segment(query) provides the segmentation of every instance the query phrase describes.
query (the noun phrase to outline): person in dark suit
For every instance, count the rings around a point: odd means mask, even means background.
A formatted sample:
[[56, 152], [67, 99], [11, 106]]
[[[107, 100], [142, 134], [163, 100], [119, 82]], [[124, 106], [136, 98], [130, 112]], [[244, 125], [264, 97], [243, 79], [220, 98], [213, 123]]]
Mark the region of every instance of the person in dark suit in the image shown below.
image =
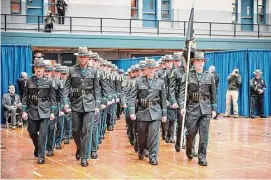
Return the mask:
[[67, 5], [65, 1], [63, 0], [57, 0], [57, 4], [56, 5], [59, 17], [59, 24], [64, 24], [64, 21], [65, 11], [67, 7]]
[[[136, 120], [138, 123], [138, 136], [139, 144], [138, 155], [140, 160], [144, 160], [144, 149], [148, 148], [149, 154], [149, 163], [152, 165], [158, 165], [157, 156], [158, 158], [158, 151], [160, 135], [160, 131], [161, 121], [166, 122], [167, 118], [167, 101], [165, 91], [165, 85], [163, 81], [155, 76], [155, 67], [156, 63], [154, 59], [146, 59], [145, 71], [146, 75], [137, 79], [131, 90], [130, 96], [131, 100], [130, 105], [130, 116], [131, 120]], [[138, 102], [138, 107], [136, 112], [136, 102]]]
[[[17, 122], [16, 114], [17, 112], [18, 114], [21, 110], [21, 103], [20, 96], [17, 94], [15, 94], [15, 87], [14, 85], [10, 85], [9, 88], [9, 93], [4, 94], [3, 96], [2, 103], [4, 107], [4, 114], [6, 118], [9, 113], [11, 118], [12, 129], [16, 129], [16, 127], [17, 123], [18, 123], [18, 126], [20, 126], [23, 124], [20, 122]], [[8, 120], [7, 118], [6, 120]]]
[[[198, 152], [198, 164], [202, 166], [207, 166], [206, 156], [207, 152], [208, 138], [210, 121], [211, 117], [215, 117], [217, 104], [216, 103], [216, 85], [212, 74], [203, 70], [205, 62], [204, 53], [202, 52], [196, 52], [195, 56], [192, 60], [192, 64], [194, 65], [194, 69], [189, 73], [188, 80], [187, 101], [185, 101], [186, 73], [182, 78], [182, 84], [180, 89], [179, 98], [179, 102], [182, 116], [186, 115], [186, 119], [187, 123], [186, 126], [188, 133], [186, 137], [187, 141], [186, 148], [186, 154], [189, 160], [193, 158], [193, 145], [194, 139], [198, 131], [200, 136]], [[184, 103], [186, 103], [186, 109], [184, 109]]]
[[35, 74], [27, 79], [26, 86], [26, 91], [23, 97], [22, 104], [23, 114], [22, 112], [22, 117], [24, 120], [28, 120], [28, 131], [31, 138], [35, 147], [34, 154], [35, 157], [38, 157], [38, 164], [45, 164], [45, 156], [46, 144], [48, 129], [48, 123], [49, 119], [54, 121], [54, 112], [56, 109], [56, 98], [54, 89], [52, 84], [52, 80], [44, 76], [45, 64], [43, 58], [35, 58], [33, 66], [34, 66], [34, 70]]
[[19, 89], [19, 94], [22, 102], [23, 93], [24, 95], [25, 92], [25, 88], [26, 84], [27, 74], [26, 72], [21, 72], [20, 78], [17, 80], [18, 87]]
[[101, 95], [99, 83], [99, 78], [97, 72], [97, 70], [88, 66], [89, 57], [89, 53], [87, 47], [78, 47], [78, 53], [74, 53], [76, 54], [78, 60], [78, 64], [70, 68], [68, 77], [65, 82], [63, 95], [61, 95], [64, 100], [64, 111], [70, 107], [68, 100], [69, 95], [71, 94], [71, 100], [70, 98], [72, 113], [72, 126], [73, 136], [75, 143], [77, 147], [76, 156], [77, 161], [81, 158], [81, 164], [84, 168], [88, 166], [88, 162], [87, 160], [89, 155], [88, 153], [91, 148], [92, 140], [92, 134], [94, 119], [95, 114], [99, 113], [99, 110], [101, 102]]

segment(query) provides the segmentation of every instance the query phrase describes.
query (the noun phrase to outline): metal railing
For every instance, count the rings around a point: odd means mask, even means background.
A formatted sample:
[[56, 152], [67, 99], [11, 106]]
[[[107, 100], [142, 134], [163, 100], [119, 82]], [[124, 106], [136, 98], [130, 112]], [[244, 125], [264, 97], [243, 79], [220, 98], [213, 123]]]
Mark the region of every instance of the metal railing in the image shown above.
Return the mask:
[[[150, 20], [136, 19], [99, 18], [93, 17], [75, 17], [65, 16], [65, 24], [54, 23], [54, 32], [77, 33], [85, 33], [108, 34], [116, 34], [139, 35], [148, 35], [171, 36], [185, 36], [186, 34], [188, 23], [187, 21]], [[248, 24], [230, 23], [208, 22], [194, 22], [194, 27], [196, 36], [209, 37], [231, 37], [233, 38], [238, 37], [261, 38], [271, 38], [271, 25], [265, 24]], [[44, 29], [44, 18], [47, 16], [22, 15], [5, 14], [1, 14], [1, 31], [31, 31], [42, 32]], [[34, 23], [27, 23], [28, 19], [36, 22]], [[56, 23], [59, 17], [55, 16]], [[151, 27], [144, 27], [146, 26], [153, 26]]]

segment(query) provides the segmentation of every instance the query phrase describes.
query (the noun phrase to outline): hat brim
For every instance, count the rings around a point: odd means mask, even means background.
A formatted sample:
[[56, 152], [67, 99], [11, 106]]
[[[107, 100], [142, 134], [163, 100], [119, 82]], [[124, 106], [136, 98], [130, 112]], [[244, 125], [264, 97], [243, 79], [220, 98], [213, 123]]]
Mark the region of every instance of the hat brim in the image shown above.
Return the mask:
[[31, 64], [31, 66], [36, 67], [45, 67], [45, 64], [41, 63], [42, 64]]
[[254, 75], [258, 74], [261, 75], [263, 73], [261, 72], [259, 73], [253, 72]]
[[199, 60], [203, 60], [205, 62], [208, 60], [205, 58], [194, 58], [193, 57], [192, 62]]
[[145, 68], [155, 67], [157, 65], [153, 64], [155, 65], [146, 65]]
[[87, 53], [74, 53], [75, 56], [80, 56], [78, 57], [83, 56], [89, 56], [89, 54]]

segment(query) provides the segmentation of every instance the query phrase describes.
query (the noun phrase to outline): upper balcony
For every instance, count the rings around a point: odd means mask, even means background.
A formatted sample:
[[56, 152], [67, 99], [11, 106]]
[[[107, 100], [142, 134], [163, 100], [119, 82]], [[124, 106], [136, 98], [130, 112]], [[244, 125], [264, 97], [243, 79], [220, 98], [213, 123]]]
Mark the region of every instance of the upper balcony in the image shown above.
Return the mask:
[[[90, 47], [105, 48], [141, 48], [180, 49], [180, 41], [184, 41], [187, 31], [188, 25], [187, 21], [146, 20], [138, 19], [95, 18], [93, 17], [75, 17], [65, 16], [65, 25], [54, 23], [54, 28], [52, 33], [44, 33], [44, 22], [45, 16], [22, 15], [6, 14], [1, 14], [2, 43], [16, 42], [15, 35], [27, 33], [32, 35], [26, 38], [36, 37], [36, 39], [27, 40], [17, 37], [17, 43], [23, 42], [37, 46], [47, 46], [76, 47], [84, 44]], [[194, 22], [194, 28], [197, 42], [205, 41], [205, 44], [199, 47], [203, 49], [215, 49], [219, 50], [228, 49], [255, 48], [263, 48], [267, 49], [271, 48], [270, 42], [271, 38], [271, 25], [265, 24], [248, 24], [228, 23], [206, 22]], [[89, 36], [93, 39], [111, 38], [115, 41], [107, 41], [100, 41], [99, 43], [89, 42]], [[55, 43], [44, 43], [41, 38], [37, 43], [37, 38], [46, 37], [59, 42]], [[144, 22], [152, 23], [153, 27], [144, 27]], [[68, 42], [74, 39], [80, 39], [80, 42]], [[231, 42], [237, 42], [236, 46], [232, 46]], [[261, 43], [258, 47], [254, 42]], [[244, 29], [250, 29], [253, 31], [244, 31]], [[58, 23], [58, 18], [56, 15], [55, 19]], [[240, 42], [244, 45], [239, 47]], [[27, 23], [30, 19], [32, 23]], [[119, 41], [125, 38], [125, 41]], [[157, 43], [163, 43], [158, 46]], [[66, 40], [62, 41], [65, 36]], [[225, 45], [220, 43], [228, 43]], [[127, 42], [127, 39], [132, 41]], [[217, 46], [218, 41], [220, 46]]]

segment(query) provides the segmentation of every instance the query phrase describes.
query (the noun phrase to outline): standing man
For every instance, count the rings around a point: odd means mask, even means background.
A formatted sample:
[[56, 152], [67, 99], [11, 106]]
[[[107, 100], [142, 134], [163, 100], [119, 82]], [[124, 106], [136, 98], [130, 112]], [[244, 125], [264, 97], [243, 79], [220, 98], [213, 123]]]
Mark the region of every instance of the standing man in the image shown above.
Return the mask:
[[50, 79], [53, 77], [53, 67], [51, 63], [47, 63], [46, 65], [45, 63], [45, 67], [44, 76]]
[[67, 5], [65, 1], [63, 0], [57, 0], [57, 4], [56, 5], [58, 13], [59, 19], [59, 24], [64, 24], [64, 21], [65, 11], [67, 7]]
[[91, 148], [92, 138], [92, 133], [94, 117], [94, 114], [99, 112], [100, 102], [100, 93], [99, 78], [97, 75], [97, 70], [88, 66], [89, 57], [89, 53], [87, 47], [79, 47], [78, 52], [74, 54], [76, 55], [78, 60], [78, 64], [70, 68], [68, 77], [65, 83], [63, 96], [64, 102], [64, 110], [69, 108], [68, 97], [71, 92], [72, 123], [73, 137], [77, 147], [76, 156], [77, 161], [81, 158], [81, 165], [84, 167], [88, 166], [88, 160], [87, 162], [89, 146]]
[[[185, 97], [186, 75], [184, 75], [182, 79], [182, 83], [180, 93], [180, 103], [181, 113], [183, 117], [186, 112], [186, 118], [187, 124], [186, 126], [188, 133], [186, 137], [187, 139], [186, 150], [186, 154], [189, 159], [193, 159], [193, 142], [198, 130], [200, 138], [199, 140], [198, 157], [198, 164], [202, 166], [207, 166], [206, 158], [208, 141], [209, 127], [211, 116], [214, 117], [216, 116], [216, 89], [214, 80], [213, 76], [209, 73], [203, 70], [205, 62], [204, 53], [200, 52], [197, 52], [192, 60], [192, 62], [195, 68], [192, 72], [189, 73], [188, 80], [187, 100], [185, 103]], [[184, 110], [184, 103], [188, 104]]]
[[227, 79], [228, 83], [228, 89], [226, 95], [226, 110], [224, 116], [225, 117], [229, 117], [230, 113], [231, 99], [233, 102], [233, 104], [234, 118], [238, 118], [238, 103], [239, 89], [241, 85], [241, 77], [239, 73], [239, 71], [237, 68], [233, 70], [233, 72], [229, 75]]
[[[218, 91], [219, 77], [215, 70], [215, 66], [210, 66], [209, 69], [209, 74], [210, 72], [213, 76], [216, 84], [216, 93], [218, 96]], [[217, 119], [218, 115], [217, 111], [216, 113], [216, 117], [213, 118], [216, 119]]]
[[250, 116], [251, 118], [255, 118], [254, 113], [256, 106], [258, 106], [260, 117], [261, 118], [266, 118], [266, 116], [264, 114], [264, 92], [266, 89], [265, 81], [261, 78], [261, 75], [262, 73], [260, 69], [256, 69], [254, 73], [255, 77], [250, 80], [250, 86], [251, 94], [250, 92], [251, 103], [251, 107]]
[[54, 89], [52, 85], [52, 80], [44, 76], [44, 70], [45, 64], [43, 58], [36, 58], [34, 61], [34, 69], [35, 75], [27, 79], [26, 86], [26, 91], [23, 97], [22, 104], [23, 114], [22, 112], [22, 117], [24, 120], [28, 120], [28, 131], [31, 138], [35, 147], [34, 153], [35, 157], [38, 157], [38, 164], [45, 164], [45, 153], [46, 143], [48, 128], [48, 123], [49, 119], [54, 121], [54, 112], [56, 109], [56, 100], [55, 93]]
[[22, 101], [23, 94], [25, 93], [25, 89], [27, 77], [27, 73], [26, 72], [22, 72], [20, 76], [20, 79], [17, 80], [18, 87], [19, 89], [19, 94]]
[[[20, 97], [19, 95], [15, 93], [15, 86], [13, 85], [9, 85], [9, 93], [3, 95], [2, 103], [4, 108], [4, 114], [6, 118], [7, 116], [7, 114], [10, 113], [11, 122], [12, 126], [13, 131], [14, 130], [16, 129], [17, 121], [16, 114], [17, 112], [21, 112], [21, 102]], [[18, 126], [22, 126], [22, 122], [18, 122]], [[5, 120], [8, 121], [8, 119]]]
[[[146, 72], [145, 70], [146, 76], [140, 78], [136, 80], [136, 82], [132, 88], [131, 93], [131, 99], [130, 116], [131, 120], [136, 120], [138, 123], [138, 130], [139, 146], [138, 155], [140, 160], [143, 160], [144, 156], [144, 149], [148, 146], [149, 156], [149, 163], [152, 165], [158, 165], [157, 156], [158, 158], [158, 151], [160, 135], [160, 131], [161, 121], [166, 122], [167, 117], [167, 110], [165, 90], [165, 86], [163, 81], [155, 77], [155, 67], [156, 63], [154, 59], [146, 59]], [[135, 115], [135, 107], [138, 100], [138, 110]]]

